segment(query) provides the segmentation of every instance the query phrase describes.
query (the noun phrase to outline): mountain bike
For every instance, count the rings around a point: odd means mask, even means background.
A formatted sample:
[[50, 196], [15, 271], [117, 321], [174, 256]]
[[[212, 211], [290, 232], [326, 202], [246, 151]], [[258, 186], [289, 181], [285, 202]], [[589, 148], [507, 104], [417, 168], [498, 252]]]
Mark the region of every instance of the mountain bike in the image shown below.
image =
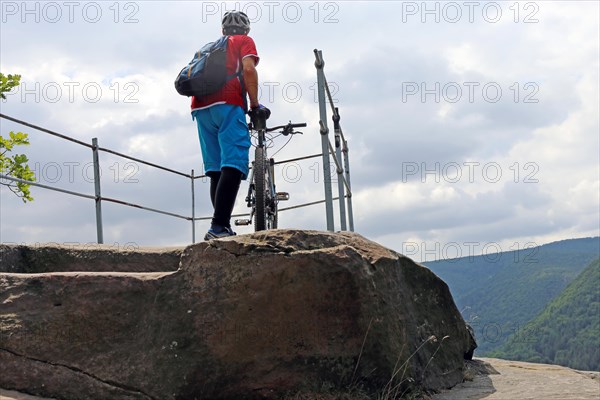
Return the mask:
[[[306, 127], [307, 123], [293, 123], [267, 128], [265, 119], [248, 123], [250, 131], [257, 141], [255, 148], [255, 155], [251, 170], [248, 193], [245, 199], [247, 205], [251, 210], [249, 219], [241, 219], [235, 220], [235, 225], [250, 225], [254, 219], [255, 232], [267, 229], [276, 229], [278, 224], [278, 205], [279, 201], [289, 200], [289, 193], [276, 191], [274, 168], [275, 162], [273, 158], [269, 158], [267, 154], [267, 148], [271, 147], [274, 139], [281, 135], [288, 136], [296, 134], [302, 134], [294, 128]], [[278, 131], [279, 135], [271, 136], [266, 133]]]

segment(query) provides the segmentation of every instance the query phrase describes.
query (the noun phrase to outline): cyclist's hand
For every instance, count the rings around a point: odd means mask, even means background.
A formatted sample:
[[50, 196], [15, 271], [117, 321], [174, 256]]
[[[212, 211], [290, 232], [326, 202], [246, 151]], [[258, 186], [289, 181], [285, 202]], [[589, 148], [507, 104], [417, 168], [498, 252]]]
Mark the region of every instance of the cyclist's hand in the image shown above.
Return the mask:
[[253, 106], [249, 112], [249, 114], [251, 118], [260, 117], [264, 118], [265, 120], [269, 118], [271, 114], [271, 112], [268, 108], [261, 104], [257, 105], [259, 106], [254, 107]]
[[249, 114], [252, 124], [256, 130], [262, 129], [266, 129], [266, 121], [269, 117], [271, 113], [269, 109], [264, 106], [260, 104], [256, 107], [252, 107], [248, 114]]

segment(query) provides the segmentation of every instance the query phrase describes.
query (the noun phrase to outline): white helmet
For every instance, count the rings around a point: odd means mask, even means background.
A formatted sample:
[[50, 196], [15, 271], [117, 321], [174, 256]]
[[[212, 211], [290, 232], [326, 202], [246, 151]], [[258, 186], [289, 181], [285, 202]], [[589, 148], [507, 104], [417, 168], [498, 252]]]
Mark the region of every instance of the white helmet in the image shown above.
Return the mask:
[[240, 11], [227, 11], [222, 20], [222, 28], [225, 34], [248, 34], [250, 30], [250, 22], [248, 16], [244, 13]]

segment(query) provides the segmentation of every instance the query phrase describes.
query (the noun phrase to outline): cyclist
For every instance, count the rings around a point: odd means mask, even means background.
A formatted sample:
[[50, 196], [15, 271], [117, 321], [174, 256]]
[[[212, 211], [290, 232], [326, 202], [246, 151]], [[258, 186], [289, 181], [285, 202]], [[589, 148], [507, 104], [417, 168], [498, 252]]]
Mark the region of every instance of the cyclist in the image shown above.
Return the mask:
[[191, 106], [193, 118], [197, 123], [205, 173], [210, 179], [210, 196], [214, 211], [210, 228], [205, 236], [205, 240], [235, 235], [230, 224], [231, 216], [241, 181], [248, 176], [249, 150], [251, 144], [245, 115], [247, 108], [246, 93], [249, 99], [251, 111], [259, 109], [269, 110], [258, 103], [258, 77], [255, 66], [260, 62], [254, 41], [248, 34], [250, 30], [250, 21], [245, 13], [237, 11], [226, 12], [222, 20], [222, 34], [228, 36], [226, 61], [227, 75], [240, 74], [235, 78], [229, 80], [222, 89], [217, 92], [202, 98], [193, 97]]

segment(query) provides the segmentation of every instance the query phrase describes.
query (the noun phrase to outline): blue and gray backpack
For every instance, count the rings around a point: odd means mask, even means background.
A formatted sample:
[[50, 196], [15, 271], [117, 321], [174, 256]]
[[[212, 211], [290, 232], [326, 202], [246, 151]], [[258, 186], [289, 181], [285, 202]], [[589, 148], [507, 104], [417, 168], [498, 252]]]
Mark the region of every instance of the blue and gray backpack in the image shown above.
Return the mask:
[[224, 86], [227, 81], [241, 75], [240, 72], [231, 75], [227, 75], [226, 60], [228, 36], [222, 36], [218, 41], [208, 43], [199, 50], [187, 66], [182, 69], [175, 81], [175, 87], [178, 93], [184, 96], [191, 96], [202, 97], [216, 92]]

